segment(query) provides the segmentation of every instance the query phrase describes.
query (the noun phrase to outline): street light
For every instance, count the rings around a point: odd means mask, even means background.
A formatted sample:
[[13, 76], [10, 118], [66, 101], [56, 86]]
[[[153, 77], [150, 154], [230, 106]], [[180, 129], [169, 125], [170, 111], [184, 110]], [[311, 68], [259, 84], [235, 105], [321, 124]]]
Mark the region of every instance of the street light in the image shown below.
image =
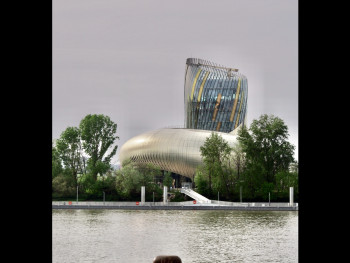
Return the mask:
[[[240, 201], [242, 204], [242, 185], [240, 185]], [[240, 184], [244, 182], [244, 180], [238, 181], [240, 182]]]
[[77, 186], [77, 204], [78, 202], [78, 184]]
[[240, 186], [240, 201], [242, 204], [242, 186]]
[[105, 192], [103, 190], [103, 201], [105, 205]]

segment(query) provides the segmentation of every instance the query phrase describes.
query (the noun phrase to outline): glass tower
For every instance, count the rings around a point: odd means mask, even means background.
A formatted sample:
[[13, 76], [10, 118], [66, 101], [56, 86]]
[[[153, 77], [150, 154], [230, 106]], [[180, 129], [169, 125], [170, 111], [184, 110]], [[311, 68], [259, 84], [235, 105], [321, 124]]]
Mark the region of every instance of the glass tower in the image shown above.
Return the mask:
[[240, 124], [244, 125], [247, 109], [248, 86], [246, 77], [238, 72], [238, 69], [228, 68], [205, 60], [194, 58], [188, 58], [186, 62], [185, 85], [184, 90], [185, 124], [185, 128], [216, 131], [228, 133], [237, 128]]

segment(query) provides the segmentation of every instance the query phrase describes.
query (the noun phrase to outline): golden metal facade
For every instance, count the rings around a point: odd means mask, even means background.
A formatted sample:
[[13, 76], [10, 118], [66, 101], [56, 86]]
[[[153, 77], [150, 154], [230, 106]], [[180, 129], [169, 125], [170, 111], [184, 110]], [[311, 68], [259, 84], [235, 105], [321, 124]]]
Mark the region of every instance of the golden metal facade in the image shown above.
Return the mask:
[[[166, 129], [160, 129], [144, 133], [134, 137], [126, 142], [122, 147], [120, 152], [119, 159], [123, 161], [130, 158], [133, 162], [147, 163], [151, 163], [158, 166], [163, 170], [170, 171], [193, 179], [193, 176], [198, 165], [202, 164], [202, 159], [200, 153], [200, 148], [204, 143], [207, 137], [209, 137], [213, 131], [189, 129], [168, 128]], [[236, 143], [236, 136], [229, 133], [216, 132], [232, 146]]]

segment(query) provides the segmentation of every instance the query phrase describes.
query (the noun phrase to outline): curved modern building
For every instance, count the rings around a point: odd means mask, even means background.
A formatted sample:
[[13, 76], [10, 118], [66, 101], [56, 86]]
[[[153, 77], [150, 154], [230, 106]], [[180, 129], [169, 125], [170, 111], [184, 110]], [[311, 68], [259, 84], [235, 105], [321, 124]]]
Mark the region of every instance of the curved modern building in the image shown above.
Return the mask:
[[[124, 160], [128, 158], [135, 162], [144, 163], [151, 163], [156, 165], [162, 169], [168, 171], [188, 177], [192, 179], [195, 173], [196, 167], [202, 163], [202, 160], [199, 149], [204, 143], [207, 137], [211, 135], [212, 131], [189, 129], [168, 128], [164, 129], [160, 129], [144, 133], [134, 137], [126, 142], [122, 147], [120, 154], [120, 159]], [[236, 136], [228, 133], [218, 132], [222, 138], [229, 142], [230, 147], [234, 145], [236, 141]]]
[[248, 93], [247, 82], [247, 78], [243, 75], [238, 73], [238, 69], [229, 68], [200, 59], [192, 58], [188, 58], [186, 62], [184, 95], [185, 117], [185, 128], [175, 128], [159, 129], [141, 134], [130, 139], [121, 147], [119, 158], [121, 162], [130, 159], [134, 162], [143, 163], [151, 163], [161, 168], [161, 169], [185, 176], [193, 180], [196, 169], [198, 165], [202, 164], [202, 159], [200, 153], [200, 148], [204, 143], [206, 139], [213, 132], [217, 133], [221, 136], [232, 146], [236, 143], [236, 132], [238, 127], [245, 126], [247, 110], [247, 97]]

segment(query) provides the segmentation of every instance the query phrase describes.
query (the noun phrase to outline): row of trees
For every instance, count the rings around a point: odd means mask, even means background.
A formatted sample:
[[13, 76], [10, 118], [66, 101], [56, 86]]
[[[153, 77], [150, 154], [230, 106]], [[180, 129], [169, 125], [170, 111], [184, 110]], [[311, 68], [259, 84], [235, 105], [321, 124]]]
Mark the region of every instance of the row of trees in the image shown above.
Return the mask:
[[146, 186], [146, 200], [151, 200], [162, 201], [162, 185], [171, 186], [173, 181], [170, 172], [162, 171], [157, 167], [151, 164], [137, 164], [130, 161], [124, 162], [122, 168], [118, 170], [114, 170], [111, 165], [111, 159], [116, 153], [118, 146], [114, 144], [119, 137], [116, 134], [117, 124], [111, 121], [110, 117], [103, 115], [89, 115], [80, 121], [79, 127], [68, 127], [52, 145], [52, 190], [53, 198], [57, 200], [70, 198], [75, 199], [78, 190], [79, 200], [101, 200], [104, 193], [106, 200], [139, 200], [140, 196], [141, 186]]
[[288, 131], [287, 127], [281, 119], [272, 115], [260, 115], [259, 120], [253, 120], [250, 128], [242, 127], [238, 133], [238, 142], [234, 147], [230, 147], [228, 143], [218, 134], [214, 133], [206, 139], [205, 143], [200, 149], [204, 165], [198, 168], [196, 172], [195, 181], [198, 192], [210, 198], [215, 198], [219, 192], [222, 200], [239, 200], [241, 192], [244, 196], [245, 200], [266, 201], [270, 193], [271, 200], [284, 200], [288, 198], [289, 187], [294, 187], [297, 200], [298, 194], [298, 170], [297, 164], [293, 157], [295, 146], [288, 142]]
[[[272, 115], [263, 115], [257, 120], [253, 120], [250, 128], [244, 127], [238, 131], [238, 143], [232, 148], [221, 136], [216, 133], [211, 134], [200, 149], [204, 164], [197, 169], [194, 180], [197, 191], [207, 197], [215, 200], [219, 192], [221, 200], [238, 201], [242, 192], [245, 201], [266, 201], [270, 192], [272, 201], [288, 199], [289, 186], [293, 186], [295, 190], [295, 201], [298, 197], [298, 168], [293, 156], [295, 147], [287, 141], [288, 135], [288, 128], [281, 119]], [[119, 138], [116, 134], [117, 124], [113, 123], [108, 116], [100, 115], [88, 115], [80, 121], [79, 127], [68, 127], [56, 141], [52, 148], [52, 183], [53, 199], [60, 199], [74, 198], [79, 190], [79, 200], [101, 200], [104, 192], [107, 200], [139, 200], [140, 196], [141, 186], [146, 186], [146, 200], [162, 201], [162, 185], [170, 187], [173, 182], [170, 172], [163, 171], [151, 164], [139, 164], [128, 161], [124, 162], [121, 169], [113, 170], [110, 163], [117, 150], [115, 143]], [[176, 200], [181, 200], [178, 195]]]
[[[146, 200], [162, 201], [163, 185], [170, 187], [173, 180], [170, 172], [164, 172], [154, 165], [145, 163], [143, 164], [137, 164], [128, 160], [123, 163], [123, 167], [117, 171], [112, 169], [103, 175], [98, 175], [96, 181], [93, 177], [91, 173], [81, 174], [78, 178], [78, 182], [79, 200], [102, 200], [103, 194], [104, 192], [106, 201], [136, 201], [140, 199], [141, 191], [141, 186], [145, 186], [146, 192], [145, 194]], [[69, 175], [58, 176], [53, 182], [54, 198], [56, 199], [68, 199], [66, 198], [75, 199], [77, 190], [74, 185], [73, 180], [69, 180]]]

